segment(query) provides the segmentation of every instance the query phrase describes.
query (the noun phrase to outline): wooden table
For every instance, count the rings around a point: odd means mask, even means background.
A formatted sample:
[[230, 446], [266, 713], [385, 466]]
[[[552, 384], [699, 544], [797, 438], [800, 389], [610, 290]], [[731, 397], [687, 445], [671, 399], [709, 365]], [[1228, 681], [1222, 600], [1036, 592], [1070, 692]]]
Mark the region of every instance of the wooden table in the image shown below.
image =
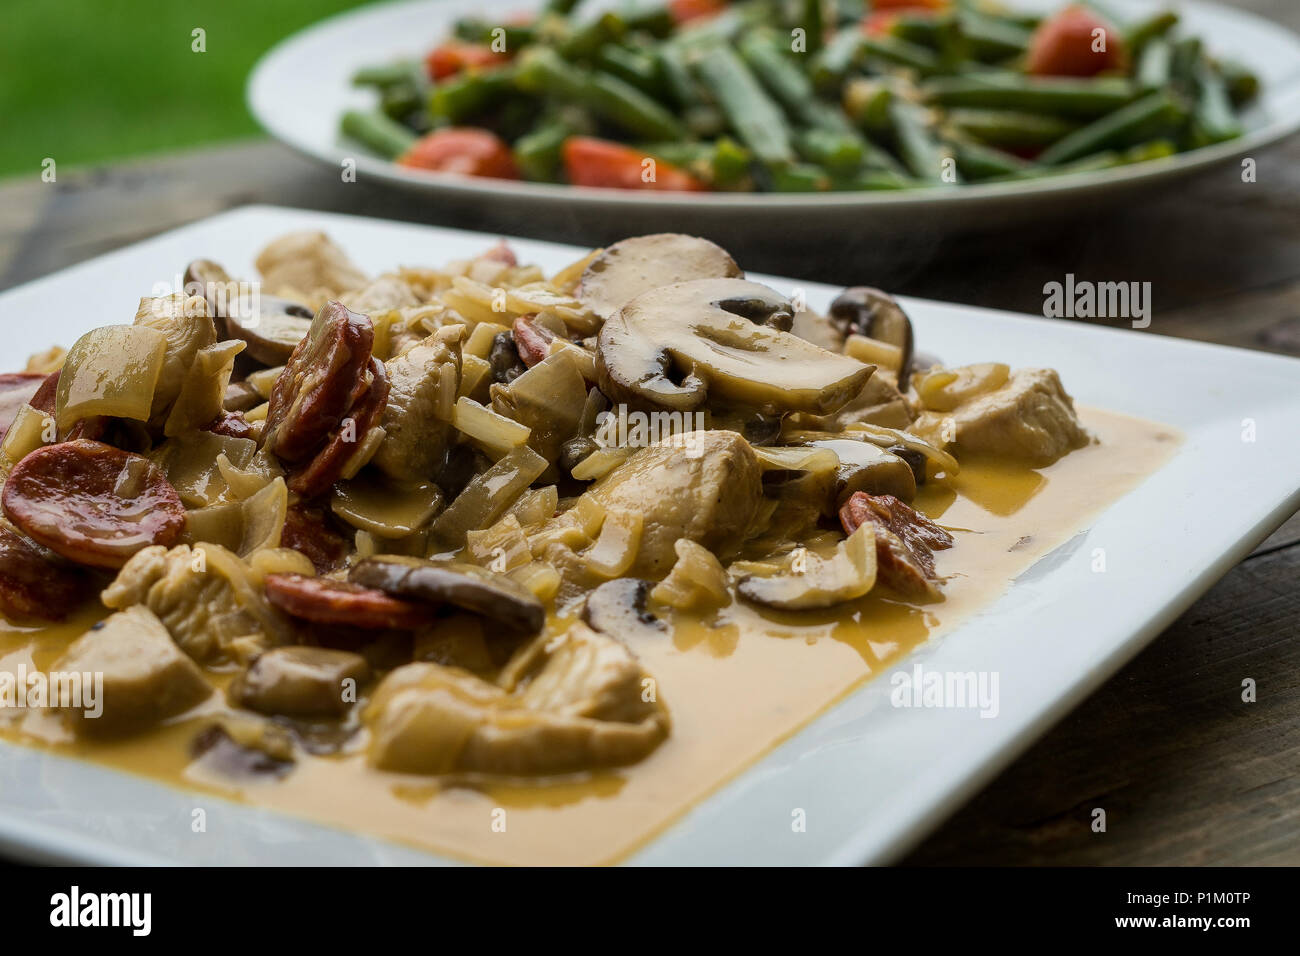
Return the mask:
[[[913, 864], [1300, 864], [1300, 579], [1300, 519], [1298, 514], [1224, 578], [1146, 650], [1001, 775], [906, 860]], [[872, 264], [870, 275], [862, 275], [863, 248], [843, 243], [824, 249], [732, 248], [747, 268], [844, 285], [868, 282], [909, 294], [1036, 313], [1042, 311], [1042, 286], [1071, 272], [1082, 279], [1151, 281], [1154, 313], [1149, 332], [1300, 355], [1300, 137], [1258, 156], [1258, 182], [1245, 185], [1232, 165], [1127, 208], [1057, 221], [1013, 234], [910, 241], [906, 256]], [[60, 174], [53, 185], [33, 175], [0, 182], [0, 289], [234, 206], [258, 202], [423, 221], [435, 218], [427, 203], [362, 183], [340, 184], [338, 175], [269, 142], [257, 141]], [[1239, 4], [1300, 30], [1300, 6], [1292, 0], [1240, 0]], [[602, 240], [546, 222], [531, 234], [586, 244]], [[482, 224], [464, 210], [436, 221], [471, 228]], [[1241, 703], [1241, 682], [1249, 676], [1258, 684], [1258, 703]], [[1108, 832], [1090, 831], [1091, 809], [1107, 808]], [[527, 223], [504, 231], [524, 234]]]

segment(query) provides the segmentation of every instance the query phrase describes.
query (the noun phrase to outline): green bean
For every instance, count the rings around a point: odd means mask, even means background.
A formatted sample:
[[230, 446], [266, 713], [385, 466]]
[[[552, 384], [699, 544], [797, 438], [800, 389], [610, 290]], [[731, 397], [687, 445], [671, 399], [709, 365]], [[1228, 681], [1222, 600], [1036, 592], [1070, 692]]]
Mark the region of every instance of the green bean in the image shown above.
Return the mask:
[[637, 10], [623, 11], [622, 15], [628, 32], [643, 32], [660, 39], [670, 36], [675, 26], [675, 22], [671, 13], [667, 7], [659, 6]]
[[714, 184], [728, 187], [737, 185], [749, 175], [752, 156], [743, 146], [728, 137], [720, 137], [714, 144], [714, 152], [711, 160], [712, 166], [712, 180]]
[[1192, 135], [1196, 145], [1204, 145], [1231, 140], [1241, 135], [1242, 129], [1233, 112], [1228, 91], [1223, 79], [1210, 65], [1203, 61], [1198, 64], [1196, 72], [1198, 93], [1192, 119]]
[[1249, 102], [1258, 94], [1259, 82], [1257, 75], [1240, 63], [1230, 60], [1221, 60], [1217, 65], [1227, 87], [1231, 102], [1234, 107], [1239, 107]]
[[516, 52], [535, 41], [537, 34], [536, 28], [529, 24], [513, 24], [482, 20], [475, 18], [465, 18], [455, 22], [454, 33], [458, 38], [467, 42], [489, 45], [499, 38], [505, 41], [505, 51]]
[[1031, 34], [1029, 30], [1011, 24], [986, 17], [972, 10], [963, 10], [957, 15], [962, 36], [969, 42], [972, 55], [981, 60], [998, 60], [1020, 55], [1027, 50]]
[[626, 26], [621, 16], [611, 11], [603, 14], [594, 20], [576, 27], [557, 47], [561, 56], [568, 60], [591, 59], [603, 44], [620, 40], [626, 31]]
[[557, 180], [562, 160], [563, 143], [574, 133], [569, 124], [559, 119], [552, 119], [541, 123], [531, 132], [519, 138], [513, 146], [513, 156], [516, 164], [527, 179], [536, 181], [553, 182]]
[[800, 7], [800, 17], [797, 26], [805, 30], [805, 53], [810, 54], [815, 54], [822, 48], [825, 29], [821, 0], [801, 0]]
[[860, 38], [861, 52], [869, 57], [874, 57], [895, 64], [914, 69], [925, 75], [936, 73], [941, 70], [940, 60], [934, 52], [925, 47], [891, 36], [871, 36], [865, 35]]
[[1056, 116], [1005, 110], [980, 110], [965, 108], [954, 108], [947, 113], [946, 120], [948, 125], [988, 145], [1000, 147], [1025, 147], [1044, 146], [1052, 143], [1078, 128], [1078, 124]]
[[553, 50], [536, 46], [526, 51], [519, 61], [517, 83], [521, 89], [536, 94], [546, 93], [581, 104], [602, 118], [623, 128], [634, 135], [647, 139], [666, 140], [689, 137], [686, 127], [664, 107], [634, 87], [602, 71], [589, 71], [566, 62]]
[[547, 0], [546, 4], [544, 8], [545, 12], [563, 15], [567, 15], [573, 12], [573, 11], [582, 0]]
[[832, 37], [812, 59], [810, 73], [816, 87], [825, 94], [837, 90], [848, 74], [858, 63], [862, 53], [862, 35], [856, 30], [843, 30]]
[[435, 119], [443, 119], [452, 123], [458, 123], [471, 116], [478, 114], [498, 102], [514, 88], [515, 72], [510, 66], [487, 71], [462, 73], [442, 81], [433, 88], [429, 108]]
[[832, 188], [838, 190], [871, 191], [904, 189], [924, 185], [899, 173], [886, 170], [865, 169], [846, 176], [832, 179]]
[[923, 109], [900, 98], [894, 98], [890, 105], [890, 117], [893, 127], [897, 151], [908, 171], [919, 179], [931, 184], [954, 184], [958, 179], [951, 150], [939, 141], [930, 128]]
[[823, 169], [815, 165], [806, 163], [794, 163], [770, 169], [770, 173], [774, 191], [781, 192], [817, 192], [830, 190], [832, 183], [830, 175]]
[[1145, 45], [1152, 40], [1166, 35], [1178, 22], [1179, 18], [1176, 12], [1164, 9], [1129, 26], [1124, 32], [1124, 40], [1131, 54], [1140, 52]]
[[1139, 91], [1128, 80], [1108, 77], [1081, 79], [1046, 77], [1029, 77], [1012, 73], [987, 73], [973, 76], [936, 77], [922, 85], [922, 92], [929, 102], [949, 106], [963, 106], [1019, 110], [1068, 116], [1093, 117], [1106, 114], [1134, 100]]
[[861, 138], [850, 134], [838, 133], [822, 128], [813, 128], [796, 133], [794, 140], [796, 150], [802, 158], [833, 171], [851, 171], [861, 166], [866, 155]]
[[875, 134], [886, 132], [890, 129], [889, 106], [892, 96], [892, 91], [888, 85], [878, 80], [859, 77], [852, 79], [845, 87], [843, 97], [843, 107], [851, 120], [870, 133]]
[[412, 61], [401, 61], [395, 63], [362, 67], [353, 74], [351, 81], [354, 86], [368, 86], [385, 87], [411, 83], [413, 77], [417, 75], [420, 68], [418, 64]]
[[1186, 112], [1180, 103], [1167, 91], [1162, 90], [1142, 98], [1067, 135], [1046, 149], [1038, 158], [1043, 165], [1059, 165], [1107, 149], [1124, 146], [1139, 140], [1151, 138], [1177, 125], [1185, 118]]
[[1201, 40], [1196, 37], [1188, 37], [1179, 40], [1173, 44], [1173, 48], [1170, 71], [1172, 84], [1185, 94], [1193, 94], [1197, 86], [1196, 73], [1202, 54]]
[[1166, 87], [1171, 81], [1172, 46], [1162, 38], [1153, 38], [1142, 49], [1137, 59], [1136, 80], [1138, 86], [1145, 90], [1151, 91]]
[[762, 163], [777, 166], [792, 163], [794, 158], [789, 129], [780, 109], [767, 95], [759, 83], [736, 54], [726, 46], [719, 45], [708, 50], [695, 65], [696, 73], [714, 96], [734, 131]]
[[903, 12], [897, 15], [890, 24], [889, 31], [894, 37], [919, 45], [928, 47], [938, 51], [943, 41], [944, 28], [955, 24], [955, 18], [949, 15], [939, 16], [925, 16]]
[[344, 134], [360, 142], [386, 158], [393, 159], [406, 152], [415, 142], [417, 138], [411, 130], [381, 112], [351, 110], [344, 113], [340, 124]]
[[1031, 168], [1034, 164], [1006, 152], [986, 145], [960, 140], [954, 140], [949, 143], [953, 150], [958, 170], [967, 178], [973, 180], [982, 180], [1019, 173]]
[[670, 93], [680, 106], [686, 107], [708, 103], [699, 84], [691, 73], [688, 61], [688, 53], [680, 44], [668, 42], [659, 45], [655, 51], [659, 70]]
[[630, 84], [650, 96], [657, 97], [664, 92], [664, 81], [655, 57], [647, 53], [610, 43], [600, 47], [596, 54], [595, 62], [598, 67]]

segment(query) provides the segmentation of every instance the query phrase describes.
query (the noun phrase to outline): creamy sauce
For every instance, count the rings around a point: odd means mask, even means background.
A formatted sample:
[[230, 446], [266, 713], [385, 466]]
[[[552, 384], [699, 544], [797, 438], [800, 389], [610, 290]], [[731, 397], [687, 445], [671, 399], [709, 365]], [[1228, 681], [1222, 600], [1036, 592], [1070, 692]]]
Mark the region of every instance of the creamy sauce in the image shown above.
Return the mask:
[[[224, 708], [220, 694], [172, 725], [112, 743], [77, 740], [49, 711], [1, 712], [0, 737], [188, 787], [470, 860], [507, 864], [589, 864], [617, 862], [873, 674], [879, 674], [924, 640], [938, 636], [998, 598], [1019, 574], [1088, 525], [1092, 518], [1169, 460], [1182, 440], [1172, 428], [1108, 412], [1081, 409], [1081, 420], [1100, 440], [1039, 471], [1004, 463], [968, 461], [950, 487], [923, 487], [915, 504], [955, 534], [955, 546], [937, 555], [938, 572], [947, 578], [944, 601], [916, 609], [876, 595], [828, 613], [776, 614], [737, 603], [704, 621], [675, 620], [671, 637], [634, 647], [672, 715], [672, 734], [652, 755], [634, 766], [563, 781], [453, 782], [373, 771], [363, 762], [364, 732], [351, 741], [348, 754], [328, 758], [299, 753], [297, 768], [280, 780], [234, 781], [216, 776], [191, 757], [191, 740]], [[33, 630], [0, 625], [0, 671], [50, 667], [65, 647], [99, 615], [88, 614], [58, 627]]]

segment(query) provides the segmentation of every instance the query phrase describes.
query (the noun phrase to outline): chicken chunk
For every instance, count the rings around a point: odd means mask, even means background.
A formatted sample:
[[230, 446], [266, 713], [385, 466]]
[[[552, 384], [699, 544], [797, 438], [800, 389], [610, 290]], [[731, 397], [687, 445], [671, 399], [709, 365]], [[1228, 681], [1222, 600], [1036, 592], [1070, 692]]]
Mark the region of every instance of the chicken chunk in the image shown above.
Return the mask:
[[543, 636], [522, 650], [503, 671], [499, 684], [490, 683], [460, 669], [429, 663], [411, 663], [391, 673], [380, 685], [366, 713], [372, 731], [369, 759], [379, 769], [413, 773], [479, 772], [501, 774], [556, 774], [631, 763], [646, 757], [669, 733], [668, 713], [652, 692], [653, 685], [627, 648], [614, 639], [578, 623], [561, 637]]
[[461, 370], [460, 326], [441, 329], [386, 363], [390, 384], [387, 404], [380, 423], [386, 435], [371, 463], [393, 478], [403, 481], [427, 480], [433, 477], [443, 461], [453, 429], [448, 415], [457, 395]]
[[[944, 435], [952, 440], [958, 452], [982, 453], [1047, 464], [1088, 443], [1090, 437], [1079, 421], [1070, 396], [1065, 391], [1055, 369], [1015, 369], [1004, 384], [992, 391], [978, 395], [949, 412], [926, 414], [918, 432]], [[945, 425], [944, 418], [951, 418], [951, 425]]]
[[182, 650], [201, 663], [210, 664], [234, 660], [247, 661], [268, 647], [292, 641], [291, 624], [267, 602], [247, 563], [220, 545], [206, 543], [197, 549], [183, 544], [168, 550], [160, 545], [145, 548], [131, 558], [100, 597], [107, 607], [123, 609], [143, 604], [160, 619]]
[[230, 686], [229, 695], [233, 703], [264, 714], [306, 717], [341, 717], [356, 698], [356, 687], [369, 677], [369, 667], [364, 657], [355, 653], [318, 647], [292, 646], [272, 649], [260, 655]]
[[300, 231], [278, 237], [263, 249], [255, 263], [268, 292], [289, 298], [308, 300], [315, 309], [328, 298], [335, 298], [344, 292], [363, 288], [370, 280], [325, 233], [317, 231]]
[[140, 605], [115, 613], [73, 642], [52, 669], [63, 673], [103, 674], [102, 711], [96, 718], [81, 707], [68, 707], [65, 714], [78, 732], [87, 734], [114, 733], [138, 729], [188, 710], [208, 696], [212, 689], [195, 663], [178, 648], [161, 620], [151, 611]]
[[677, 435], [641, 449], [587, 492], [609, 515], [629, 512], [640, 516], [643, 529], [636, 559], [626, 575], [658, 579], [665, 576], [676, 560], [675, 543], [685, 537], [722, 556], [737, 548], [751, 530], [762, 496], [759, 464], [749, 444], [738, 433], [718, 430]]
[[341, 297], [340, 301], [348, 308], [355, 312], [370, 314], [419, 305], [419, 300], [408, 284], [397, 276], [385, 275]]

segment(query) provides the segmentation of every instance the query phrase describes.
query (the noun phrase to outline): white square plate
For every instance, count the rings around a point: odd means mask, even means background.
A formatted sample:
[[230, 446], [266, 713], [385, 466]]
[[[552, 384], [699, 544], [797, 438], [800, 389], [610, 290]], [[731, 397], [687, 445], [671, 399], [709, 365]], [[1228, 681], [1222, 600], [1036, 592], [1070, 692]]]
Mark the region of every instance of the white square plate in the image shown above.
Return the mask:
[[[1187, 436], [1175, 457], [1065, 546], [1021, 576], [996, 604], [915, 653], [928, 670], [999, 672], [1002, 710], [996, 720], [980, 720], [971, 711], [892, 708], [887, 680], [868, 682], [700, 804], [630, 859], [643, 864], [843, 864], [894, 860], [1140, 649], [1300, 505], [1300, 361], [1163, 337], [921, 300], [905, 300], [920, 341], [941, 350], [948, 364], [987, 360], [1056, 367], [1076, 401], [1174, 425]], [[10, 744], [0, 743], [0, 850], [27, 858], [103, 863], [340, 864], [449, 862], [419, 851]], [[179, 281], [176, 272], [195, 257], [215, 258], [237, 274], [253, 275], [252, 258], [267, 240], [291, 229], [324, 229], [368, 271], [468, 257], [495, 242], [495, 236], [271, 207], [247, 207], [185, 227], [0, 294], [6, 369], [21, 367], [29, 353], [72, 340], [94, 326], [129, 321], [142, 294]], [[512, 239], [519, 258], [555, 270], [586, 250]], [[813, 307], [825, 306], [838, 289], [758, 276], [787, 293], [800, 286]], [[1091, 549], [1082, 542], [1105, 542], [1109, 573], [1087, 573]], [[192, 834], [189, 816], [200, 805], [207, 813], [207, 836]], [[791, 807], [806, 810], [807, 832], [791, 832]], [[1243, 441], [1243, 428], [1252, 422], [1256, 441]]]

